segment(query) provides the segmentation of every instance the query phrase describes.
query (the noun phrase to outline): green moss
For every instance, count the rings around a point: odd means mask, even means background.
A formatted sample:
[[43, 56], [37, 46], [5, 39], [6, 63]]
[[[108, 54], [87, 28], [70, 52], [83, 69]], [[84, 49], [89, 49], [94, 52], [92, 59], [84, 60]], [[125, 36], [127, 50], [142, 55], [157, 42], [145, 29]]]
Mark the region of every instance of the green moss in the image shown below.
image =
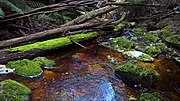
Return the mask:
[[131, 23], [127, 21], [124, 21], [115, 26], [114, 31], [118, 31], [122, 29], [124, 27], [130, 24], [131, 24]]
[[40, 74], [42, 73], [42, 68], [41, 70], [40, 65], [35, 62], [31, 61], [27, 59], [23, 59], [23, 60], [12, 61], [8, 62], [7, 67], [12, 69], [15, 68], [15, 72], [19, 74], [20, 75], [27, 77], [35, 77]]
[[170, 43], [177, 46], [180, 46], [180, 35], [171, 35], [173, 36], [166, 37], [165, 40]]
[[72, 35], [68, 37], [65, 37], [53, 39], [45, 41], [33, 43], [34, 44], [30, 44], [17, 47], [11, 48], [10, 49], [11, 52], [16, 51], [28, 51], [34, 49], [39, 49], [46, 50], [55, 49], [57, 48], [66, 46], [72, 44], [71, 40], [73, 40], [77, 42], [82, 41], [86, 41], [84, 40], [90, 39], [99, 35], [97, 32], [88, 32], [90, 33], [82, 34], [84, 33], [80, 34]]
[[111, 43], [113, 48], [117, 50], [128, 50], [134, 47], [135, 45], [135, 43], [134, 42], [121, 37], [116, 37], [118, 38], [113, 39]]
[[50, 60], [44, 57], [38, 57], [34, 59], [33, 58], [33, 62], [35, 62], [41, 66], [41, 67], [46, 68], [48, 67], [51, 68], [53, 64], [54, 66], [55, 62], [52, 60]]
[[147, 32], [147, 28], [145, 27], [141, 27], [137, 28], [133, 28], [132, 30], [136, 36], [143, 36], [145, 32], [146, 33]]
[[128, 62], [124, 64], [120, 65], [115, 68], [115, 73], [119, 74], [119, 75], [133, 83], [140, 83], [145, 85], [149, 85], [160, 77], [160, 74], [152, 70], [136, 65], [136, 62], [132, 61]]
[[165, 39], [167, 37], [174, 35], [175, 35], [177, 34], [172, 31], [171, 30], [168, 26], [167, 26], [163, 28], [159, 31], [158, 35], [162, 38]]
[[151, 46], [146, 46], [144, 50], [144, 52], [152, 56], [154, 56], [158, 55], [162, 53], [161, 49], [159, 47]]
[[142, 37], [145, 42], [150, 43], [154, 43], [158, 41], [159, 39], [157, 35], [151, 32], [146, 33], [143, 37]]
[[152, 60], [152, 57], [149, 55], [143, 54], [139, 56], [139, 60], [146, 60], [144, 59], [148, 60]]
[[146, 100], [151, 101], [163, 101], [163, 97], [161, 96], [159, 92], [155, 92], [151, 93], [142, 93], [140, 96], [140, 100], [138, 101], [148, 101]]
[[11, 80], [3, 80], [5, 81], [1, 81], [0, 84], [1, 85], [0, 88], [0, 101], [25, 101], [27, 96], [30, 94], [31, 94], [31, 90], [25, 86], [15, 81]]

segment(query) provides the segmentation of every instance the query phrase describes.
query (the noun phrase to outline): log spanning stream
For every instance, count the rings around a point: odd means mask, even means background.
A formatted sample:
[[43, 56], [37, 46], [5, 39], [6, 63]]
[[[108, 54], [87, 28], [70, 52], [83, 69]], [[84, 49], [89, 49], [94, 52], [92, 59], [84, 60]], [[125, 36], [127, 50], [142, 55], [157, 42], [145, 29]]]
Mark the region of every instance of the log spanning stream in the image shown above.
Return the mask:
[[[37, 78], [29, 79], [19, 76], [15, 74], [1, 75], [0, 77], [0, 81], [7, 79], [12, 79], [24, 84], [32, 90], [32, 94], [30, 96], [31, 101], [125, 101], [134, 99], [138, 99], [139, 93], [135, 91], [138, 88], [130, 86], [123, 81], [119, 78], [115, 76], [113, 71], [115, 67], [110, 65], [109, 66], [109, 61], [107, 58], [108, 55], [115, 57], [119, 64], [126, 60], [122, 54], [107, 48], [100, 46], [95, 42], [91, 42], [85, 45], [86, 49], [77, 46], [60, 50], [58, 52], [51, 54], [46, 57], [55, 61], [56, 62], [55, 69], [49, 70], [45, 70], [41, 76]], [[180, 97], [177, 95], [180, 95], [180, 69], [177, 63], [172, 60], [164, 59], [155, 59], [154, 63], [146, 63], [145, 65], [150, 68], [152, 67], [158, 67], [157, 70], [161, 75], [160, 80], [153, 84], [152, 89], [159, 91], [165, 96], [165, 98], [172, 100], [170, 101], [180, 100]]]

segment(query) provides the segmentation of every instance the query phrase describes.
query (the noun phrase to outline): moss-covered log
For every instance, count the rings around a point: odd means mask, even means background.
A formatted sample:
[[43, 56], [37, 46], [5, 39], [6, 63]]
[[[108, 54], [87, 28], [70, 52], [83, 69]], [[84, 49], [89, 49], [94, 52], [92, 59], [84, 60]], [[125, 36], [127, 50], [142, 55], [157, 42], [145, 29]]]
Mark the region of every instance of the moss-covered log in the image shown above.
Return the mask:
[[9, 48], [11, 49], [0, 50], [0, 62], [1, 64], [6, 63], [9, 61], [23, 58], [32, 58], [36, 56], [41, 55], [47, 52], [47, 51], [60, 48], [73, 44], [73, 42], [80, 42], [94, 38], [98, 36], [99, 35], [101, 35], [97, 32], [91, 32], [87, 33], [83, 33], [69, 36], [53, 39], [40, 42], [32, 43], [34, 44], [29, 44], [21, 46], [15, 47]]

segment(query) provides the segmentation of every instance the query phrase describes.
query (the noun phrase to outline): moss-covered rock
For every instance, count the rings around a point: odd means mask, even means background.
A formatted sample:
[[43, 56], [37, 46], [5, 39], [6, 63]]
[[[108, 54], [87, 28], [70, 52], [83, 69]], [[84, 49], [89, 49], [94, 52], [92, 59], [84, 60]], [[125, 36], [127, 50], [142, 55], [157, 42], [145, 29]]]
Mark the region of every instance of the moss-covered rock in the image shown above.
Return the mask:
[[159, 37], [163, 38], [164, 39], [173, 35], [178, 35], [172, 31], [168, 26], [167, 26], [163, 28], [157, 33]]
[[42, 68], [51, 69], [54, 67], [52, 66], [56, 64], [55, 63], [53, 60], [50, 60], [44, 57], [38, 57], [34, 59], [33, 58], [33, 62], [35, 62], [41, 66]]
[[118, 38], [113, 39], [111, 43], [112, 47], [117, 50], [128, 50], [134, 47], [135, 47], [135, 43], [134, 42], [127, 39], [120, 37], [116, 37]]
[[132, 29], [133, 33], [137, 36], [143, 36], [145, 32], [146, 33], [147, 32], [147, 28], [145, 27], [137, 27], [139, 28], [134, 28]]
[[34, 78], [32, 77], [36, 77], [42, 74], [43, 71], [42, 70], [39, 64], [35, 62], [31, 61], [27, 59], [22, 59], [24, 60], [11, 61], [7, 63], [7, 67], [13, 69], [15, 69], [15, 72], [20, 75], [27, 77]]
[[161, 96], [159, 92], [155, 92], [151, 93], [142, 93], [140, 96], [140, 97], [139, 101], [148, 101], [146, 100], [151, 101], [163, 101], [163, 97]]
[[144, 52], [152, 56], [156, 56], [162, 53], [161, 49], [159, 47], [151, 46], [146, 46], [144, 50]]
[[115, 26], [114, 31], [118, 31], [122, 29], [124, 27], [130, 24], [131, 24], [131, 22], [125, 21], [122, 22]]
[[100, 34], [96, 32], [90, 32], [88, 33], [84, 33], [80, 34], [72, 35], [68, 37], [65, 37], [53, 39], [45, 41], [39, 42], [38, 42], [31, 44], [20, 46], [12, 48], [10, 48], [11, 53], [12, 52], [17, 51], [28, 51], [33, 49], [37, 49], [46, 50], [55, 49], [61, 47], [67, 46], [68, 45], [73, 44], [71, 40], [78, 42], [88, 40], [86, 39], [90, 39], [98, 36]]
[[149, 55], [139, 51], [127, 51], [122, 53], [125, 55], [127, 55], [138, 60], [148, 62], [153, 62], [154, 60], [154, 58], [153, 58]]
[[128, 62], [124, 64], [120, 65], [115, 68], [115, 73], [116, 73], [121, 76], [125, 79], [131, 82], [136, 84], [139, 83], [137, 84], [142, 84], [144, 86], [149, 86], [160, 77], [160, 74], [152, 70], [148, 69], [144, 67], [141, 67], [136, 64], [137, 63], [133, 61], [129, 61], [131, 62]]
[[176, 46], [180, 47], [180, 35], [171, 35], [173, 36], [166, 37], [165, 40], [166, 41], [169, 43], [170, 43]]
[[5, 81], [1, 81], [0, 84], [1, 85], [0, 88], [0, 101], [26, 101], [29, 94], [31, 94], [31, 90], [25, 86], [13, 80], [3, 80]]
[[151, 32], [146, 33], [142, 38], [143, 38], [143, 42], [144, 41], [147, 43], [154, 43], [158, 41], [159, 39], [157, 35]]

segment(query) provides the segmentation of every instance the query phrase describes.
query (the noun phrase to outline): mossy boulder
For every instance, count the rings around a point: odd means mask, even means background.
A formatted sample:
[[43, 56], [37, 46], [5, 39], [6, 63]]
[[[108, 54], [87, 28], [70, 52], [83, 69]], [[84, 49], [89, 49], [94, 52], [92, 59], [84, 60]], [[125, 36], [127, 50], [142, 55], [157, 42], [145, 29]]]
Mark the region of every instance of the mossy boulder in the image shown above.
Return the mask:
[[135, 47], [135, 43], [134, 42], [127, 39], [120, 37], [116, 37], [118, 38], [113, 39], [111, 42], [112, 47], [116, 50], [128, 50], [134, 47]]
[[168, 26], [167, 26], [163, 28], [157, 33], [159, 37], [162, 37], [160, 38], [164, 39], [173, 35], [178, 35], [176, 33], [171, 30]]
[[158, 41], [160, 39], [158, 37], [155, 33], [150, 32], [146, 33], [142, 38], [144, 42], [145, 41], [147, 43], [154, 43]]
[[147, 86], [147, 87], [151, 86], [152, 83], [157, 80], [160, 76], [160, 74], [155, 71], [154, 71], [150, 69], [144, 68], [146, 67], [142, 67], [138, 65], [137, 65], [135, 61], [130, 61], [128, 62], [120, 65], [115, 68], [115, 73], [116, 73], [126, 80], [135, 84], [142, 84], [143, 86]]
[[31, 78], [36, 77], [42, 74], [43, 71], [42, 70], [39, 64], [35, 62], [31, 61], [27, 59], [22, 59], [24, 60], [11, 61], [7, 63], [7, 67], [13, 69], [15, 69], [15, 72], [20, 75], [22, 76], [29, 77]]
[[162, 53], [162, 51], [159, 47], [151, 46], [146, 46], [144, 50], [144, 52], [152, 56], [156, 56]]
[[8, 79], [10, 80], [5, 80], [0, 82], [0, 101], [25, 101], [29, 99], [27, 99], [29, 94], [31, 94], [31, 90], [22, 84], [17, 82], [13, 80], [12, 80]]
[[24, 51], [22, 52], [28, 51], [34, 49], [48, 50], [55, 49], [62, 47], [64, 47], [68, 45], [73, 44], [72, 41], [72, 40], [76, 42], [84, 41], [90, 39], [91, 39], [98, 36], [100, 34], [96, 32], [90, 32], [88, 33], [84, 33], [73, 35], [66, 37], [59, 38], [47, 40], [47, 41], [38, 42], [31, 44], [21, 46], [10, 48], [11, 53], [12, 52], [17, 51]]
[[139, 51], [125, 51], [127, 52], [123, 52], [123, 54], [128, 56], [132, 58], [134, 58], [141, 61], [148, 62], [153, 62], [154, 60], [154, 58], [149, 55]]
[[125, 21], [122, 22], [115, 26], [114, 31], [118, 31], [122, 29], [124, 27], [131, 24], [131, 22]]
[[41, 66], [42, 68], [51, 69], [53, 68], [53, 65], [55, 65], [55, 61], [47, 59], [48, 58], [42, 57], [39, 57], [35, 58], [31, 61], [35, 62]]
[[180, 47], [180, 35], [173, 35], [171, 36], [167, 37], [166, 36], [165, 41], [172, 44], [173, 45]]
[[153, 92], [151, 93], [142, 93], [140, 96], [140, 97], [139, 101], [148, 101], [146, 100], [151, 101], [164, 101], [163, 98], [159, 92]]
[[137, 36], [142, 36], [147, 32], [147, 28], [145, 27], [137, 27], [139, 28], [134, 28], [132, 29], [133, 33]]

